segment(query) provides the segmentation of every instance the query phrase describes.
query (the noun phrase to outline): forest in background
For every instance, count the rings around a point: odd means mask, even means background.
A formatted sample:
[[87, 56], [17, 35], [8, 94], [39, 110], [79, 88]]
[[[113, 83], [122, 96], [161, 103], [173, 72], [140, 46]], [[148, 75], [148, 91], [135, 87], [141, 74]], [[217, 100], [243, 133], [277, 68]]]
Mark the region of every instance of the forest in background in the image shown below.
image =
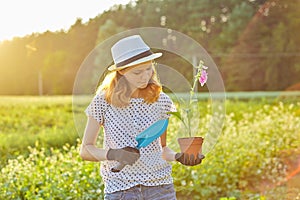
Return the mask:
[[[277, 0], [230, 0], [226, 1], [218, 0], [211, 1], [207, 0], [139, 0], [131, 2], [125, 6], [115, 6], [84, 24], [80, 18], [66, 31], [35, 33], [22, 38], [18, 37], [11, 40], [0, 42], [0, 95], [38, 95], [41, 89], [38, 83], [42, 83], [42, 92], [46, 95], [71, 94], [77, 71], [84, 60], [96, 45], [113, 35], [130, 29], [144, 27], [162, 27], [172, 29], [187, 35], [202, 45], [211, 56], [217, 65], [222, 75], [226, 91], [276, 91], [293, 89], [300, 81], [300, 38], [297, 34], [300, 30], [300, 1], [290, 0], [281, 1]], [[176, 70], [183, 69], [184, 62], [175, 63], [170, 57], [164, 57], [161, 62], [166, 63], [170, 62]], [[182, 74], [187, 77], [191, 76], [191, 72], [180, 70]]]

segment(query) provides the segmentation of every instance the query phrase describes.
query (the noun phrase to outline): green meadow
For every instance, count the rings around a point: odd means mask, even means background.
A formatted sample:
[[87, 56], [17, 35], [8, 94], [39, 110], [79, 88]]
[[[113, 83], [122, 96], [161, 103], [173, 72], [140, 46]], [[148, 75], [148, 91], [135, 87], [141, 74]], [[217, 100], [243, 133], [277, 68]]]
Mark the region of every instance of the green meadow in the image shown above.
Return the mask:
[[[290, 182], [294, 177], [289, 176], [296, 166], [295, 160], [299, 158], [300, 128], [300, 104], [297, 99], [287, 99], [270, 98], [246, 100], [230, 99], [225, 102], [226, 115], [222, 131], [213, 150], [209, 152], [201, 165], [193, 167], [186, 167], [173, 162], [173, 177], [178, 199], [224, 199], [295, 199], [300, 192], [299, 186]], [[82, 161], [78, 152], [85, 120], [84, 112], [85, 104], [72, 106], [72, 96], [37, 97], [19, 96], [2, 96], [0, 100], [0, 166], [1, 170], [0, 181], [0, 199], [103, 199], [103, 185], [99, 172], [99, 164], [90, 162]], [[168, 133], [168, 143], [174, 150], [178, 150], [176, 139], [180, 133], [178, 133], [179, 121], [171, 116]], [[207, 124], [211, 118], [211, 106], [209, 101], [201, 100], [200, 104], [203, 112], [200, 124]], [[73, 120], [78, 116], [80, 120]], [[102, 139], [100, 134], [99, 142]]]

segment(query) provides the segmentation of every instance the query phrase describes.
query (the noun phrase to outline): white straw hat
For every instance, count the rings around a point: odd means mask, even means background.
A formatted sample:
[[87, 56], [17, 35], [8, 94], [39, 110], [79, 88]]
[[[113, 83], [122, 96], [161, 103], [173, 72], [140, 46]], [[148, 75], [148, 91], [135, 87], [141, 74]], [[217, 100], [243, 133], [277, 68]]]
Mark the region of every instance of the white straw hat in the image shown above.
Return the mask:
[[122, 39], [120, 40], [112, 46], [111, 51], [114, 62], [114, 65], [111, 65], [108, 69], [108, 70], [113, 71], [121, 70], [122, 69], [135, 65], [149, 61], [157, 58], [163, 55], [161, 54], [163, 53], [155, 53], [151, 52], [150, 48], [142, 39], [140, 35], [134, 35]]

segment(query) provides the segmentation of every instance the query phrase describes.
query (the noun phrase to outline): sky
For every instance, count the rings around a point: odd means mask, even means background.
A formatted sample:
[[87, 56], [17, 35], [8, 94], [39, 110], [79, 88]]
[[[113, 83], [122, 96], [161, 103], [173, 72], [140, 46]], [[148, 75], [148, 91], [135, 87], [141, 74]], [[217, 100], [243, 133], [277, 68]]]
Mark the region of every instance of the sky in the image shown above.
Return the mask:
[[23, 37], [34, 32], [42, 33], [48, 30], [51, 31], [55, 31], [63, 29], [68, 30], [75, 22], [77, 18], [82, 18], [83, 22], [87, 22], [91, 18], [93, 18], [107, 10], [115, 4], [127, 4], [131, 0], [0, 0], [0, 41], [13, 39], [13, 37]]

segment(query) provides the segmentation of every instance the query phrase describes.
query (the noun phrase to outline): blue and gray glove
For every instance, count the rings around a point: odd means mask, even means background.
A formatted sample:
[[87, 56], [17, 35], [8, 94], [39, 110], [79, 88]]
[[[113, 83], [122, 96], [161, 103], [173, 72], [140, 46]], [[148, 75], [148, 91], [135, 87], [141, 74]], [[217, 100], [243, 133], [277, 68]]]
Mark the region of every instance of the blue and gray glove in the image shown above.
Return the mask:
[[107, 159], [110, 160], [115, 160], [121, 163], [121, 164], [130, 165], [134, 164], [140, 157], [140, 153], [138, 149], [131, 147], [123, 147], [125, 148], [117, 149], [109, 149], [107, 153]]

